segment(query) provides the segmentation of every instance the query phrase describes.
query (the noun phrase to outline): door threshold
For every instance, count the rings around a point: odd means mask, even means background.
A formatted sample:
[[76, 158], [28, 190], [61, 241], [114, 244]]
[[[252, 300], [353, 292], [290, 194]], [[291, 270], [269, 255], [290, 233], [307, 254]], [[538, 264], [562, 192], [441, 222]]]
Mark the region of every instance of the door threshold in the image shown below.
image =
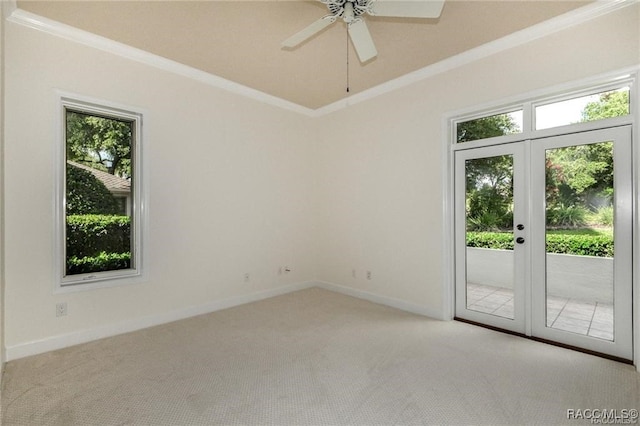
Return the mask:
[[582, 348], [557, 342], [550, 340], [532, 336], [528, 336], [524, 334], [477, 322], [458, 317], [454, 317], [454, 320], [457, 321], [466, 323], [488, 329], [499, 332], [524, 338], [538, 342], [547, 344], [595, 356], [630, 365], [633, 365], [633, 360], [627, 359]]

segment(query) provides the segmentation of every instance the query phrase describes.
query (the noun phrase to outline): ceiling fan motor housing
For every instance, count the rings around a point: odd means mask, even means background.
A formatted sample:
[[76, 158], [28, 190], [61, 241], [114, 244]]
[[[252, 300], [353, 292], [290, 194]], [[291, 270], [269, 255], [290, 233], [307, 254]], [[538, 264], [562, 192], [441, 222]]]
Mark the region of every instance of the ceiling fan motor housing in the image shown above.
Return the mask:
[[370, 6], [373, 0], [321, 0], [328, 8], [331, 14], [336, 18], [340, 17], [348, 24], [352, 22], [365, 13], [370, 12]]

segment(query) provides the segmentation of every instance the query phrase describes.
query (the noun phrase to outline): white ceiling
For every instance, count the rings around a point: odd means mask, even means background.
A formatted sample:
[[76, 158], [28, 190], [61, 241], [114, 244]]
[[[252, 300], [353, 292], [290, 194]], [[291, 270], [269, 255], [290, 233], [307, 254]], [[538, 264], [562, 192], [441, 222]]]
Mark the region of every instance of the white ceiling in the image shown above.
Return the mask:
[[[446, 0], [440, 19], [418, 19], [367, 17], [367, 23], [379, 53], [378, 57], [362, 65], [348, 42], [345, 24], [338, 22], [294, 50], [284, 50], [279, 46], [282, 41], [327, 13], [326, 7], [318, 1], [87, 1], [17, 1], [19, 8], [155, 54], [311, 109], [327, 105], [346, 97], [347, 77], [351, 95], [358, 93], [486, 43], [490, 42], [590, 3], [586, 0], [571, 1], [515, 0], [488, 1], [476, 0]], [[347, 74], [347, 45], [349, 49], [349, 65]]]

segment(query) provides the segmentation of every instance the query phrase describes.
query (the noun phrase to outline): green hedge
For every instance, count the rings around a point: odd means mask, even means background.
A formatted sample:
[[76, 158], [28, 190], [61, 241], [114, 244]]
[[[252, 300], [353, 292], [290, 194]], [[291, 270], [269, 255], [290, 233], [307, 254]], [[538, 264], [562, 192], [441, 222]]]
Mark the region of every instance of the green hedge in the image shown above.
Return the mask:
[[126, 216], [106, 215], [68, 215], [67, 220], [67, 258], [66, 271], [68, 275], [99, 272], [112, 270], [129, 269], [131, 264], [130, 245], [130, 218]]
[[612, 237], [603, 235], [575, 235], [549, 234], [546, 242], [547, 252], [589, 256], [606, 257], [613, 257], [614, 253], [614, 242]]
[[[614, 249], [614, 242], [612, 236], [600, 235], [582, 235], [560, 234], [548, 234], [546, 237], [546, 249], [548, 253], [566, 254], [590, 256], [605, 257], [613, 257]], [[467, 232], [467, 247], [487, 248], [496, 249], [513, 250], [514, 238], [513, 233], [483, 232]]]
[[95, 256], [88, 256], [80, 258], [73, 256], [67, 259], [67, 275], [101, 272], [104, 271], [126, 269], [130, 268], [131, 262], [131, 258], [130, 253], [107, 253], [103, 252]]
[[125, 253], [130, 251], [130, 218], [126, 216], [106, 215], [71, 215], [67, 217], [67, 257], [75, 257], [79, 258], [96, 256], [100, 253]]
[[486, 248], [509, 250], [513, 250], [514, 241], [514, 237], [512, 233], [484, 232], [467, 232], [467, 241], [466, 243], [467, 247]]

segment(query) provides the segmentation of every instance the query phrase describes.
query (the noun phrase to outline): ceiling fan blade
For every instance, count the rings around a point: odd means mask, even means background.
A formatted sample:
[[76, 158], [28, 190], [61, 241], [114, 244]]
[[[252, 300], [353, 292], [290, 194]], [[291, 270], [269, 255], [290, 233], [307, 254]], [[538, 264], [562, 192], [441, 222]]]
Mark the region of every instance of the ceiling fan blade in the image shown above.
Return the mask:
[[336, 21], [336, 17], [332, 15], [328, 15], [322, 18], [321, 18], [302, 30], [287, 39], [281, 43], [281, 47], [291, 48], [295, 47], [313, 36], [321, 31], [325, 28], [330, 25]]
[[444, 0], [374, 0], [371, 5], [370, 14], [375, 16], [392, 17], [437, 18], [440, 16], [444, 4]]
[[377, 55], [377, 51], [367, 26], [363, 19], [359, 19], [349, 24], [348, 27], [349, 36], [358, 55], [360, 62], [364, 63]]

